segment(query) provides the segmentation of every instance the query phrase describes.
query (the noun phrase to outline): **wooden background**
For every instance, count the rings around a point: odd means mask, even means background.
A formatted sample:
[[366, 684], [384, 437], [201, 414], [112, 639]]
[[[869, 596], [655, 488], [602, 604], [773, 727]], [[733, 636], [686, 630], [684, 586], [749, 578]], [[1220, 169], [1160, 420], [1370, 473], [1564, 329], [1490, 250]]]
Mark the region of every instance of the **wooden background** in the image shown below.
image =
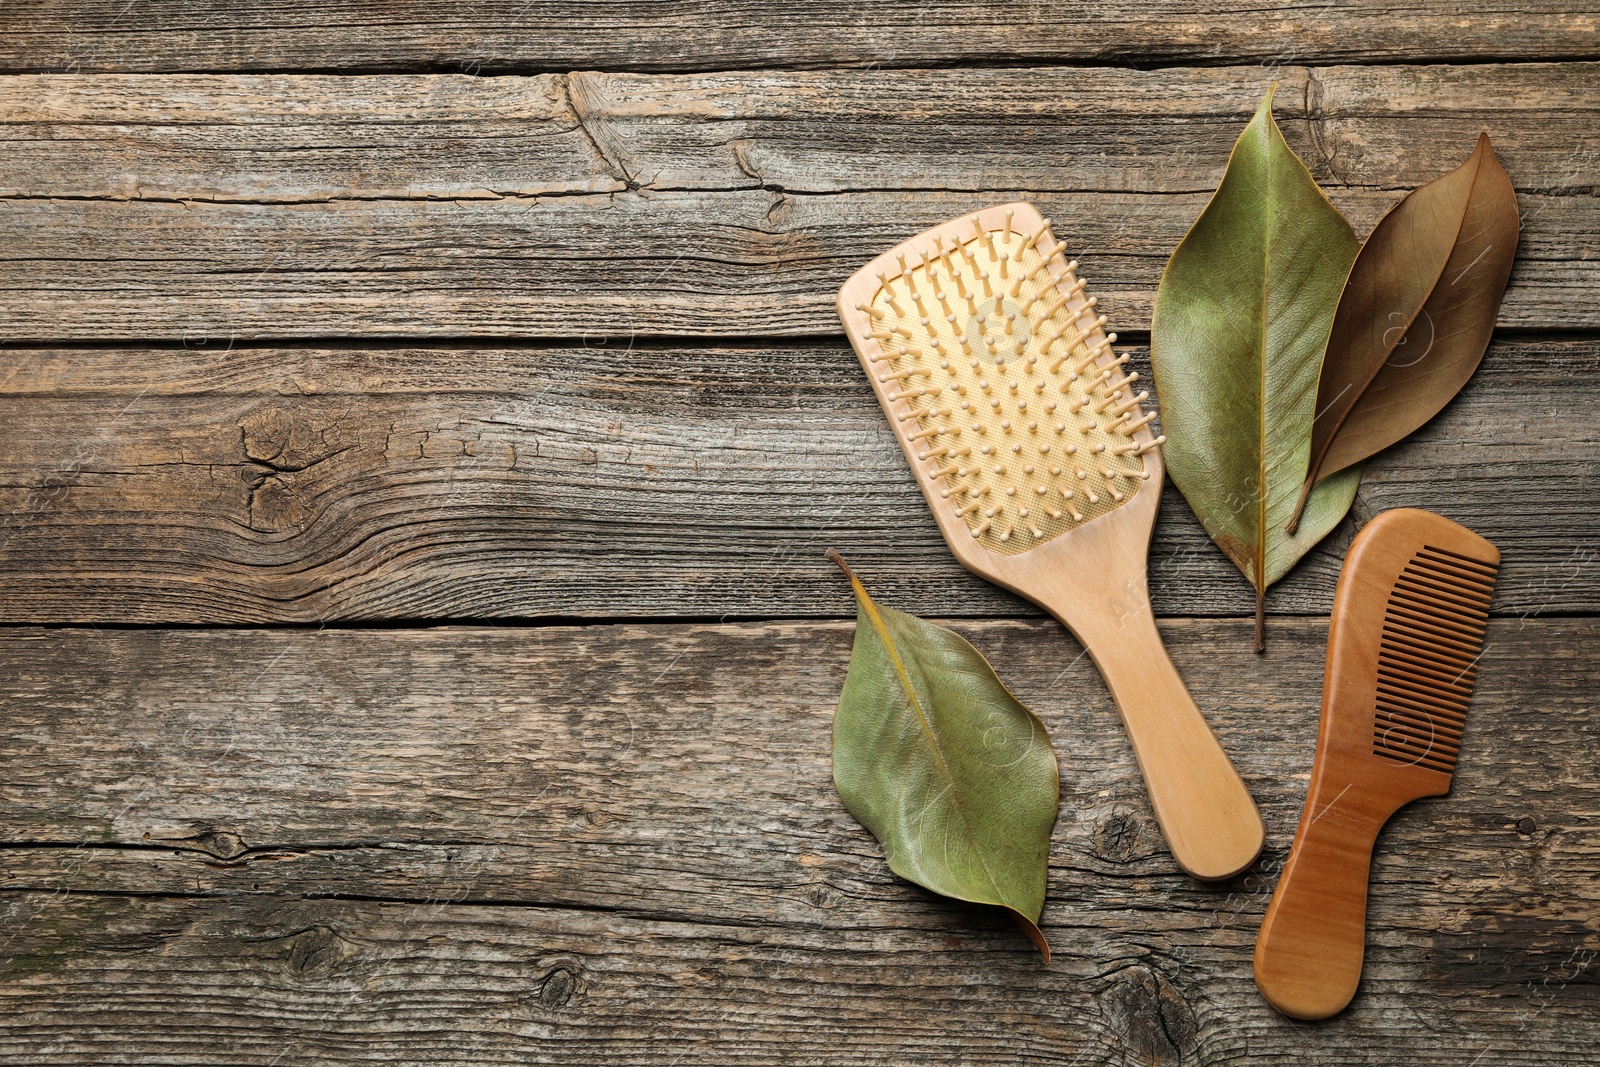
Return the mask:
[[[1600, 1039], [1600, 565], [1600, 14], [1536, 0], [1460, 4], [918, 3], [724, 2], [15, 0], [0, 7], [0, 913], [0, 1062], [20, 1064], [1451, 1064], [1592, 1064]], [[1270, 843], [1258, 870], [1222, 887], [1191, 883], [1165, 855], [1104, 687], [1059, 626], [958, 569], [943, 546], [832, 314], [832, 292], [859, 263], [921, 228], [990, 202], [1031, 198], [1050, 216], [1140, 364], [1160, 266], [1219, 180], [1231, 142], [1273, 80], [1283, 133], [1362, 234], [1405, 191], [1458, 164], [1488, 130], [1520, 193], [1523, 241], [1495, 343], [1465, 393], [1426, 429], [1371, 464], [1352, 517], [1271, 594], [1268, 654], [1249, 653], [1251, 594], [1170, 488], [1153, 547], [1152, 588], [1172, 654], [1263, 807]], [[1313, 750], [1327, 612], [1342, 552], [1363, 519], [1394, 505], [1436, 509], [1496, 541], [1506, 557], [1454, 793], [1402, 813], [1379, 844], [1365, 982], [1346, 1014], [1316, 1026], [1277, 1017], [1252, 988], [1252, 941], [1299, 812]], [[1053, 732], [1064, 777], [1043, 926], [1057, 953], [1047, 968], [1009, 923], [899, 883], [831, 788], [828, 735], [854, 623], [848, 588], [822, 555], [841, 550], [887, 604], [945, 619], [975, 642]]]

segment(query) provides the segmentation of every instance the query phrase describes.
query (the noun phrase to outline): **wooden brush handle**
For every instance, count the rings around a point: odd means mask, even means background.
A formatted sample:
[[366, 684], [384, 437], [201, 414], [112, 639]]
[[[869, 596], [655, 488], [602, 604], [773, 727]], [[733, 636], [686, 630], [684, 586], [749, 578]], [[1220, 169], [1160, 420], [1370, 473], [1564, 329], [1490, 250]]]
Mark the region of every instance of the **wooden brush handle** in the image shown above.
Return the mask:
[[1160, 825], [1177, 864], [1193, 877], [1210, 881], [1228, 878], [1248, 868], [1261, 852], [1265, 829], [1251, 796], [1189, 694], [1165, 650], [1147, 603], [1117, 620], [1114, 628], [1098, 628], [1088, 647], [1119, 708]]
[[1375, 839], [1392, 811], [1372, 808], [1370, 797], [1346, 777], [1314, 791], [1303, 812], [1295, 840], [1259, 934], [1254, 957], [1255, 978], [1260, 991], [1278, 1012], [1299, 1019], [1323, 1019], [1341, 1011], [1355, 995], [1362, 971], [1369, 874]]

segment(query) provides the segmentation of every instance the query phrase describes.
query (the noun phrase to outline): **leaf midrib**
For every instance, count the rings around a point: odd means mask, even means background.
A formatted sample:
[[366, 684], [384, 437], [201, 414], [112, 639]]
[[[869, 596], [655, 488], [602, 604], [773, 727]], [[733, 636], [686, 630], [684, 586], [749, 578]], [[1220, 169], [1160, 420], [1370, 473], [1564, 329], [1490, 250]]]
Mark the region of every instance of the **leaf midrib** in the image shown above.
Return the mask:
[[1258, 364], [1258, 433], [1257, 528], [1254, 547], [1255, 583], [1258, 593], [1264, 593], [1268, 495], [1267, 480], [1267, 311], [1273, 228], [1276, 217], [1273, 207], [1274, 177], [1273, 125], [1269, 122], [1265, 127], [1265, 218], [1259, 311]]

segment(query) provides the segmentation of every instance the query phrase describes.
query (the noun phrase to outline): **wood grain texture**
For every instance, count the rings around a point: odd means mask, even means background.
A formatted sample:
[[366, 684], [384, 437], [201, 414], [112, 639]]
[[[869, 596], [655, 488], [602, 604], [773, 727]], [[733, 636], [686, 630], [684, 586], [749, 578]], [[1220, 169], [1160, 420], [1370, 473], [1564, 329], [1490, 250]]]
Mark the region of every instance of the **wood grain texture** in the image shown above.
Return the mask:
[[1292, 1026], [1261, 1002], [1250, 980], [1250, 946], [1304, 792], [1314, 736], [1325, 622], [1288, 620], [1264, 659], [1249, 653], [1249, 621], [1168, 621], [1172, 654], [1262, 804], [1271, 840], [1262, 872], [1210, 889], [1177, 874], [1161, 844], [1109, 696], [1054, 623], [1014, 620], [956, 624], [1049, 726], [1063, 768], [1063, 816], [1056, 829], [1044, 923], [1057, 955], [1047, 969], [1009, 921], [934, 897], [887, 874], [878, 847], [842, 809], [829, 781], [828, 734], [853, 631], [849, 622], [303, 632], [14, 630], [2, 633], [6, 844], [0, 851], [0, 1049], [11, 1063], [163, 1062], [212, 1056], [222, 1041], [232, 1063], [408, 1062], [761, 1063], [1177, 1062], [1459, 1065], [1463, 1052], [1528, 1067], [1586, 1063], [1600, 1031], [1597, 737], [1589, 708], [1598, 631], [1593, 620], [1492, 621], [1454, 793], [1403, 812], [1385, 833], [1374, 872], [1372, 942], [1363, 990], [1347, 1013], [1323, 1027]]
[[[690, 348], [232, 348], [9, 350], [0, 403], [0, 613], [9, 621], [244, 623], [386, 618], [854, 615], [850, 593], [822, 552], [833, 546], [860, 568], [887, 603], [923, 614], [1037, 614], [1029, 605], [964, 572], [951, 557], [846, 343]], [[1495, 610], [1515, 616], [1594, 611], [1600, 602], [1600, 546], [1595, 539], [1599, 341], [1497, 342], [1463, 395], [1417, 435], [1372, 463], [1354, 515], [1272, 592], [1273, 612], [1325, 614], [1354, 524], [1384, 508], [1418, 505], [1454, 517], [1501, 546], [1506, 556]], [[1150, 585], [1156, 614], [1249, 615], [1253, 596], [1169, 487], [1151, 551]]]
[[[110, 0], [22, 0], [0, 5], [1, 72], [0, 99], [0, 623], [118, 623], [112, 630], [0, 627], [0, 1062], [23, 1064], [1054, 1064], [1588, 1065], [1600, 1040], [1600, 759], [1592, 701], [1600, 610], [1597, 453], [1600, 342], [1562, 333], [1600, 327], [1594, 182], [1600, 16], [1549, 0], [1501, 5], [1000, 5], [974, 0], [887, 6], [341, 0], [324, 5]], [[1314, 1029], [1278, 1018], [1251, 983], [1251, 946], [1306, 789], [1326, 629], [1321, 617], [1273, 618], [1265, 660], [1249, 653], [1249, 622], [1181, 617], [1160, 623], [1172, 657], [1259, 801], [1270, 837], [1260, 870], [1208, 889], [1173, 869], [1105, 686], [1069, 637], [957, 567], [944, 547], [843, 340], [830, 301], [844, 276], [905, 236], [975, 207], [1022, 196], [1045, 208], [1123, 335], [1144, 328], [1159, 268], [1220, 177], [1232, 139], [1274, 77], [1283, 132], [1363, 233], [1402, 192], [1456, 165], [1486, 129], [1518, 184], [1524, 241], [1495, 344], [1467, 393], [1409, 442], [1377, 460], [1348, 523], [1273, 592], [1274, 611], [1325, 615], [1348, 538], [1375, 511], [1408, 504], [1443, 511], [1507, 551], [1455, 794], [1401, 813], [1379, 844], [1366, 981], [1349, 1013]], [[1044, 921], [1057, 957], [1048, 969], [1010, 923], [897, 882], [831, 787], [826, 738], [849, 652], [850, 593], [821, 553], [840, 548], [887, 604], [954, 621], [1050, 726], [1065, 777]], [[1245, 587], [1169, 491], [1150, 576], [1159, 615], [1248, 615]], [[631, 616], [624, 625], [423, 628], [421, 620]], [[160, 629], [156, 627], [411, 619], [383, 629]], [[649, 624], [648, 619], [766, 616], [812, 621]]]
[[1540, 134], [1600, 114], [1599, 65], [1586, 63], [1308, 70], [1061, 71], [1057, 69], [642, 75], [580, 73], [526, 78], [257, 76], [23, 76], [0, 79], [0, 147], [9, 161], [0, 188], [0, 322], [13, 340], [64, 341], [145, 337], [796, 335], [838, 332], [830, 300], [840, 281], [881, 250], [937, 222], [1004, 199], [1033, 199], [1051, 216], [1120, 330], [1144, 329], [1160, 268], [1219, 180], [1233, 139], [1269, 82], [1280, 76], [1283, 130], [1362, 233], [1407, 189], [1460, 163], [1480, 129], [1489, 129], [1520, 189], [1522, 251], [1500, 319], [1502, 326], [1567, 329], [1600, 325], [1589, 293], [1600, 279], [1591, 250], [1600, 231], [1592, 146]]
[[1156, 6], [1126, 2], [1021, 7], [987, 0], [940, 0], [859, 11], [820, 2], [752, 4], [721, 0], [664, 6], [635, 0], [598, 4], [558, 0], [475, 0], [471, 4], [365, 0], [315, 7], [271, 3], [175, 0], [23, 0], [0, 11], [0, 70], [151, 71], [333, 68], [348, 71], [418, 67], [488, 72], [597, 66], [639, 69], [702, 69], [1013, 62], [1019, 60], [1161, 63], [1239, 61], [1281, 64], [1312, 56], [1329, 61], [1581, 57], [1600, 55], [1593, 12], [1551, 0], [1450, 6], [1368, 0], [1322, 7], [1288, 4], [1202, 3], [1190, 0]]

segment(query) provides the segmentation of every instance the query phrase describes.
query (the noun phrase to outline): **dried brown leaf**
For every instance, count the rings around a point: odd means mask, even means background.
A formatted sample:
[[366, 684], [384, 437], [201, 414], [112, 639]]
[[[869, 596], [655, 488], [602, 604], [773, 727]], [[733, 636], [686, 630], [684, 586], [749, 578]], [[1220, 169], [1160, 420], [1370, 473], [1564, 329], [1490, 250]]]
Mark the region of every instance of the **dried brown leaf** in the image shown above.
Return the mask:
[[1286, 529], [1293, 534], [1313, 485], [1362, 461], [1415, 431], [1446, 405], [1471, 377], [1487, 347], [1518, 244], [1519, 218], [1513, 187], [1487, 136], [1482, 134], [1472, 155], [1461, 167], [1411, 192], [1378, 223], [1352, 266], [1335, 317], [1319, 381], [1310, 463], [1297, 508]]

